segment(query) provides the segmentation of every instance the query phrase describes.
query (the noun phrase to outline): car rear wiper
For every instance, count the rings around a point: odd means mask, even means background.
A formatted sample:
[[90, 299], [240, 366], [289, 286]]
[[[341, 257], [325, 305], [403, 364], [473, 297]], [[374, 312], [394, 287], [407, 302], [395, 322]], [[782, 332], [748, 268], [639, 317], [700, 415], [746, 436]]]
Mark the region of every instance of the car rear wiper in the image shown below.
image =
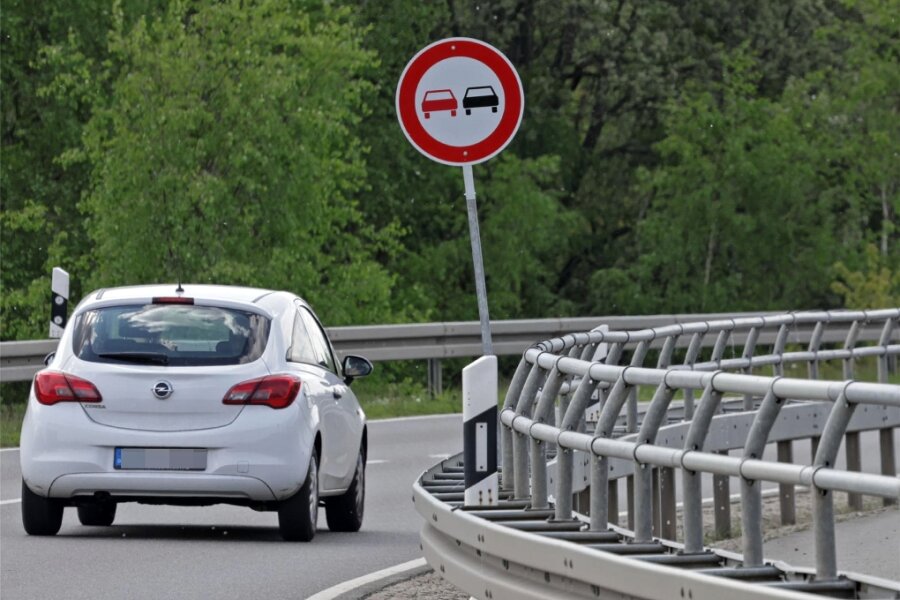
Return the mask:
[[98, 357], [129, 362], [146, 363], [153, 364], [168, 365], [169, 359], [167, 354], [159, 352], [149, 352], [126, 351], [122, 352], [106, 352], [97, 354]]

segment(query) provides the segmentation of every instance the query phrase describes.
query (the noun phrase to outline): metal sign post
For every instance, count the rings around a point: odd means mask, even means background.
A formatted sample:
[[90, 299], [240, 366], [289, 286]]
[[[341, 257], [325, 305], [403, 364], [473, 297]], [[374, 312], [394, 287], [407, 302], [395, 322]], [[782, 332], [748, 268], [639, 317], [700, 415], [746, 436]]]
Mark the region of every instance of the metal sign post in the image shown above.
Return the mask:
[[443, 164], [462, 167], [482, 341], [483, 357], [463, 369], [465, 505], [492, 505], [497, 503], [498, 485], [497, 458], [497, 361], [493, 354], [485, 277], [472, 166], [494, 157], [509, 144], [520, 126], [524, 110], [524, 95], [520, 78], [510, 61], [497, 49], [481, 41], [469, 38], [448, 38], [429, 45], [414, 56], [404, 69], [397, 87], [395, 102], [400, 126], [410, 143], [430, 159]]
[[481, 328], [483, 356], [493, 355], [487, 295], [477, 209], [476, 195], [474, 185], [474, 178], [471, 164], [462, 166], [463, 174], [473, 261], [478, 309]]

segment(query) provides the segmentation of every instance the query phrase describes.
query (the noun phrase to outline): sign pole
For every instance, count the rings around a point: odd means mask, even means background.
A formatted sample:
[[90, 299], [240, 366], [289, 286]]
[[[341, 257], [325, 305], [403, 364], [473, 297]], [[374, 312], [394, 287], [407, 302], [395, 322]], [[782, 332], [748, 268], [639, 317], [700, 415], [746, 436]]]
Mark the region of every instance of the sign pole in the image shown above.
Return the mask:
[[477, 212], [477, 205], [472, 166], [467, 164], [462, 166], [467, 209], [475, 279], [477, 302], [481, 328], [483, 355], [488, 356], [493, 355], [487, 295], [479, 226]]

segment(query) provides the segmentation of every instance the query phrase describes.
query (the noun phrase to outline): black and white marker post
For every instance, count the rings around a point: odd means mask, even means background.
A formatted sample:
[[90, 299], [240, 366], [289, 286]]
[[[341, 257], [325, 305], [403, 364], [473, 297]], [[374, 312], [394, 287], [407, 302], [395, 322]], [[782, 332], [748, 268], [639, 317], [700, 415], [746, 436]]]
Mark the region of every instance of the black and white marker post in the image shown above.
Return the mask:
[[520, 78], [510, 61], [497, 49], [479, 40], [468, 38], [448, 38], [426, 46], [410, 60], [400, 77], [395, 98], [399, 123], [406, 137], [415, 148], [428, 157], [443, 164], [462, 167], [472, 249], [476, 291], [484, 356], [463, 369], [463, 388], [465, 504], [471, 506], [496, 505], [498, 500], [497, 442], [498, 411], [497, 406], [497, 359], [493, 354], [485, 279], [472, 165], [481, 163], [495, 156], [509, 144], [520, 126], [524, 112], [524, 95]]
[[67, 321], [68, 309], [69, 289], [70, 278], [68, 272], [58, 267], [52, 269], [51, 286], [51, 312], [49, 326], [49, 338], [61, 338]]

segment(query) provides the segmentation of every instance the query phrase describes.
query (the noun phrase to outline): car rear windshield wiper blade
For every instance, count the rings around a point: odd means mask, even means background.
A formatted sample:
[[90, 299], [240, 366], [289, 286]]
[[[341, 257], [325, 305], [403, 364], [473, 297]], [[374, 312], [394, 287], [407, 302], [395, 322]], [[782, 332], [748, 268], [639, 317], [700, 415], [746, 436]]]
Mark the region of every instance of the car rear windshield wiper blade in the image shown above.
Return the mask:
[[168, 355], [158, 352], [139, 352], [132, 351], [128, 352], [110, 352], [98, 353], [97, 356], [102, 358], [125, 361], [126, 362], [134, 362], [165, 365], [168, 365], [169, 361]]

